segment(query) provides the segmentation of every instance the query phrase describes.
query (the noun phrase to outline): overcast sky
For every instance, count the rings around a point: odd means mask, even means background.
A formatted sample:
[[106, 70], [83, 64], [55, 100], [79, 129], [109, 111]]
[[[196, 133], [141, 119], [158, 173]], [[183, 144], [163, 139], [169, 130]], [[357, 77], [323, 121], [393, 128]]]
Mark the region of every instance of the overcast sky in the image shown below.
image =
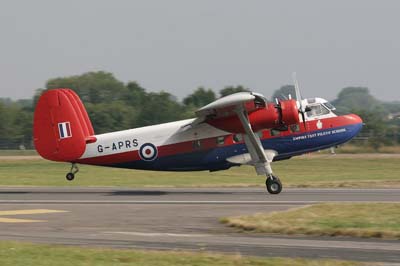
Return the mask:
[[400, 1], [352, 1], [348, 0], [322, 1], [285, 1], [185, 0], [102, 1], [96, 0], [68, 0], [6, 1], [0, 0], [0, 97], [30, 98], [36, 89], [44, 86], [49, 78], [80, 74], [90, 71], [104, 70], [112, 73], [121, 81], [135, 80], [150, 91], [165, 90], [181, 98], [187, 95], [200, 86], [210, 87], [217, 91], [228, 85], [242, 84], [269, 97], [274, 90], [285, 84], [291, 83], [292, 72], [296, 71], [303, 93], [307, 97], [318, 96], [333, 100], [340, 89], [346, 86], [367, 86], [376, 97], [385, 100], [400, 100]]

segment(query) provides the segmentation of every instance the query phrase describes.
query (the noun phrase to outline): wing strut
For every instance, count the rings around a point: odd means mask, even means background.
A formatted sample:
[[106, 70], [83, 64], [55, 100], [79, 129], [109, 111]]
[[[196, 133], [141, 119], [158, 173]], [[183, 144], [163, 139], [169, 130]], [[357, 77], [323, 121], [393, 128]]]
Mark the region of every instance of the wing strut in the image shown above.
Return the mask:
[[246, 133], [244, 137], [245, 143], [255, 167], [256, 171], [258, 175], [267, 175], [268, 177], [272, 177], [272, 169], [270, 164], [273, 158], [267, 158], [262, 145], [260, 139], [258, 135], [254, 133], [249, 122], [247, 111], [245, 110], [243, 106], [239, 106], [235, 111], [239, 118]]

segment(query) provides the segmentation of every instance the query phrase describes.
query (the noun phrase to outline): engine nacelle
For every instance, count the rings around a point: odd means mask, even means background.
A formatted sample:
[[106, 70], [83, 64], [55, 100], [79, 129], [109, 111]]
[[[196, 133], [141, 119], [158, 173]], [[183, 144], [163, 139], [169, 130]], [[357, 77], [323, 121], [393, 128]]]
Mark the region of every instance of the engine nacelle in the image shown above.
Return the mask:
[[[279, 128], [286, 125], [297, 124], [300, 122], [299, 117], [297, 105], [295, 100], [283, 100], [285, 101], [280, 101], [278, 105], [271, 103], [267, 104], [266, 107], [258, 109], [248, 114], [249, 121], [254, 132], [260, 131], [262, 129]], [[228, 132], [237, 133], [245, 133], [244, 129], [237, 115], [233, 115], [235, 116], [224, 117], [213, 119], [206, 122], [215, 127]]]
[[300, 123], [299, 114], [299, 109], [298, 109], [296, 100], [290, 99], [292, 100], [284, 100], [279, 102], [279, 106], [281, 110], [281, 123], [284, 125], [291, 125]]

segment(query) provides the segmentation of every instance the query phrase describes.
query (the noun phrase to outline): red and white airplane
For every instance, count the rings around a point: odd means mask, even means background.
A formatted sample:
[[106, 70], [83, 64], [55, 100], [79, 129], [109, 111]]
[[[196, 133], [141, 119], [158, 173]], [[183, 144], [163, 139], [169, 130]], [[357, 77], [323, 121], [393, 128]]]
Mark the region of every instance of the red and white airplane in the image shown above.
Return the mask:
[[197, 171], [204, 170], [215, 171], [228, 169], [233, 166], [253, 165], [258, 175], [266, 175], [266, 186], [269, 193], [276, 194], [281, 193], [282, 185], [278, 177], [274, 175], [271, 166], [272, 161], [288, 159], [294, 156], [336, 146], [352, 139], [362, 129], [362, 119], [354, 114], [339, 116], [334, 113], [335, 108], [327, 101], [321, 98], [301, 99], [297, 83], [295, 83], [297, 101], [291, 98], [270, 103], [261, 94], [250, 92], [241, 92], [221, 98], [195, 111], [196, 118], [109, 133], [96, 135], [84, 106], [76, 93], [69, 89], [55, 89], [44, 92], [38, 101], [34, 115], [34, 143], [37, 151], [44, 159], [72, 163], [71, 171], [65, 177], [72, 181], [78, 169], [76, 163], [113, 167], [162, 171]]

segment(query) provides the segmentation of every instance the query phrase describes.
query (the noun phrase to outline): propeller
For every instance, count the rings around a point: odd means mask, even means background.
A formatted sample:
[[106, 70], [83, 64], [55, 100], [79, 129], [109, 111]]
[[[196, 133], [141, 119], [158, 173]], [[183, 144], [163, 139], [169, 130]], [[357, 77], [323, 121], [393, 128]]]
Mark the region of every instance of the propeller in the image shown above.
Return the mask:
[[301, 114], [304, 125], [304, 128], [306, 128], [305, 112], [307, 111], [305, 105], [304, 107], [301, 95], [300, 90], [297, 79], [296, 75], [296, 71], [295, 73], [294, 71], [292, 75], [295, 89], [296, 99], [299, 103], [298, 110], [299, 108], [299, 113]]

